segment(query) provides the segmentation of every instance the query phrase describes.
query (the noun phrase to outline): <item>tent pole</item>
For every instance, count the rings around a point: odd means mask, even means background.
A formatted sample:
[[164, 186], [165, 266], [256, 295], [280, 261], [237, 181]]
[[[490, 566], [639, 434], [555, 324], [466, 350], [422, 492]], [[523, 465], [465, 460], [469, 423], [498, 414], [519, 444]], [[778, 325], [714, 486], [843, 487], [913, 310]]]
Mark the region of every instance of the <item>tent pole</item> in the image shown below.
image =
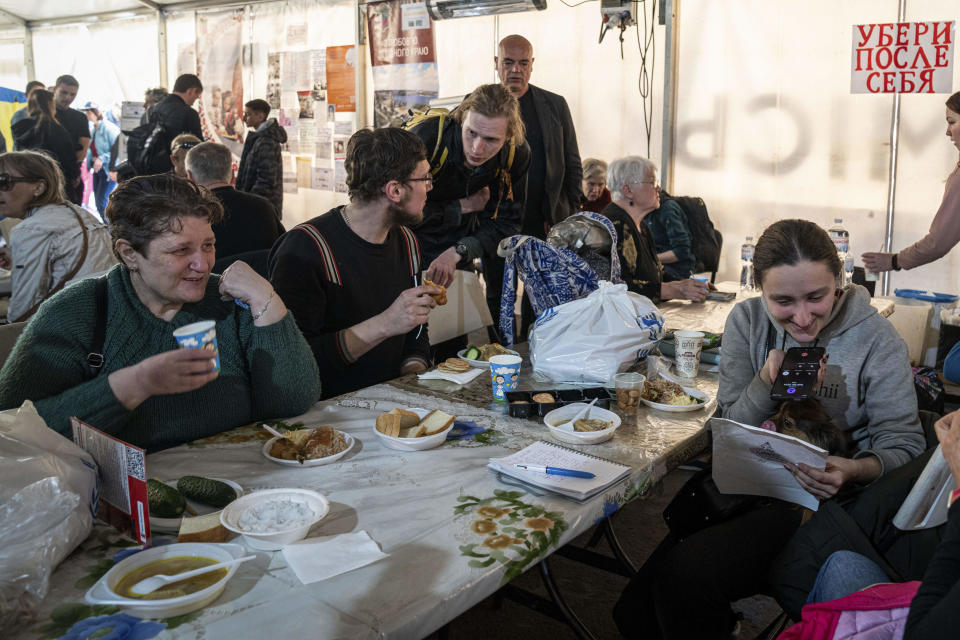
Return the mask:
[[[894, 93], [894, 98], [891, 122], [888, 185], [888, 196], [883, 251], [889, 253], [892, 249], [892, 241], [895, 212], [895, 202], [897, 173], [901, 102], [901, 93]], [[881, 276], [881, 288], [883, 296], [890, 295], [890, 272], [883, 272]], [[898, 15], [898, 22], [903, 22], [905, 18], [905, 10], [906, 0], [899, 0]]]
[[23, 51], [24, 63], [28, 81], [35, 80], [36, 76], [33, 43], [32, 29], [28, 26], [24, 26]]
[[676, 113], [678, 54], [678, 32], [677, 28], [680, 11], [680, 0], [660, 0], [660, 18], [666, 26], [663, 103], [661, 168], [661, 183], [668, 192], [673, 193], [674, 187]]
[[168, 43], [167, 36], [167, 24], [166, 15], [163, 10], [159, 9], [156, 11], [157, 21], [158, 53], [159, 55], [159, 72], [160, 86], [164, 87], [168, 87], [168, 54], [167, 47]]

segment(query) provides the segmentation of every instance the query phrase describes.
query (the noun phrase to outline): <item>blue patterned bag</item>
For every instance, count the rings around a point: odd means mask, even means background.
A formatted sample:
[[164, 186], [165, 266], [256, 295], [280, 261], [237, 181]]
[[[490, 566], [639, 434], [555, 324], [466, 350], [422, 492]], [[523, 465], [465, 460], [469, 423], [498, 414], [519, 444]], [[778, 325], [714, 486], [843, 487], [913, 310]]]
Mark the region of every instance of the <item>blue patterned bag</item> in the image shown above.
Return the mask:
[[[516, 292], [514, 288], [515, 274], [522, 280], [535, 314], [539, 316], [546, 310], [583, 297], [597, 289], [601, 279], [594, 268], [582, 257], [569, 248], [559, 248], [532, 236], [516, 235], [501, 241], [498, 252], [506, 258], [499, 323], [502, 338], [509, 347], [515, 342], [514, 311]], [[611, 241], [610, 258], [610, 280], [615, 283], [621, 282], [619, 261], [616, 251], [616, 232], [611, 222], [604, 216], [590, 212], [582, 212], [569, 217], [564, 222], [580, 219], [593, 221], [600, 224], [609, 231]]]

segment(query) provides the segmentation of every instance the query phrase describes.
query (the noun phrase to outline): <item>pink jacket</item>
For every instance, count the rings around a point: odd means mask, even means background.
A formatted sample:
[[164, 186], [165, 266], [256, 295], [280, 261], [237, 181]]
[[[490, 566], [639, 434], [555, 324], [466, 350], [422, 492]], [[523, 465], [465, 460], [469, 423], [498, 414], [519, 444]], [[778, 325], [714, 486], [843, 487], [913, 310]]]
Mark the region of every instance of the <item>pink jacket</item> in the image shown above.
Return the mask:
[[919, 580], [903, 583], [887, 583], [875, 585], [833, 601], [808, 604], [802, 608], [802, 620], [782, 633], [777, 640], [900, 640], [903, 636], [910, 604], [920, 584]]

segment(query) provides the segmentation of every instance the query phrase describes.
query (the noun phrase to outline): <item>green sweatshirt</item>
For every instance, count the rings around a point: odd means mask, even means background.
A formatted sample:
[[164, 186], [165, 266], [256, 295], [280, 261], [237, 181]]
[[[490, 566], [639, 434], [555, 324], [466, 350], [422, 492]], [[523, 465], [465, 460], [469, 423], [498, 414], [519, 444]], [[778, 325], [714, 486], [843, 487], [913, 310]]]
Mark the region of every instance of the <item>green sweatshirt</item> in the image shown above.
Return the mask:
[[[119, 265], [108, 272], [108, 306], [103, 369], [92, 379], [85, 360], [92, 347], [95, 322], [95, 279], [84, 280], [63, 290], [44, 303], [22, 334], [0, 373], [0, 409], [16, 408], [30, 398], [50, 427], [71, 438], [69, 419], [72, 415], [103, 431], [151, 452], [201, 438], [259, 419], [287, 417], [305, 413], [320, 396], [319, 373], [313, 354], [290, 314], [270, 326], [255, 327], [250, 313], [229, 301], [221, 301], [218, 290], [219, 276], [211, 275], [203, 301], [184, 305], [169, 323], [154, 316], [137, 298], [126, 268]], [[112, 392], [107, 375], [160, 353], [178, 348], [172, 332], [177, 328], [200, 320], [215, 320], [221, 370], [217, 379], [191, 392], [150, 397], [133, 411], [126, 410]]]

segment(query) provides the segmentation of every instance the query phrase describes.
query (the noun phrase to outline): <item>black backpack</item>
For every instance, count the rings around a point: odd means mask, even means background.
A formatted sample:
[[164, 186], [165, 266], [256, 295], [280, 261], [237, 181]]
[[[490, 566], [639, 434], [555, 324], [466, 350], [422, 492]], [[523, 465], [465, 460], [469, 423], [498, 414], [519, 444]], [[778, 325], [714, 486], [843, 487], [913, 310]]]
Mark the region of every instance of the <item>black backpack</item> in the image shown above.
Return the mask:
[[168, 130], [154, 109], [151, 113], [148, 122], [142, 124], [130, 131], [124, 131], [127, 137], [127, 158], [137, 175], [146, 175], [166, 172], [170, 167], [170, 146], [172, 139]]
[[661, 191], [661, 203], [671, 200], [675, 201], [684, 212], [692, 238], [692, 250], [696, 260], [695, 273], [706, 272], [715, 273], [719, 267], [722, 242], [722, 235], [714, 226], [709, 217], [705, 203], [701, 197], [682, 196], [678, 197], [669, 195], [666, 191]]

